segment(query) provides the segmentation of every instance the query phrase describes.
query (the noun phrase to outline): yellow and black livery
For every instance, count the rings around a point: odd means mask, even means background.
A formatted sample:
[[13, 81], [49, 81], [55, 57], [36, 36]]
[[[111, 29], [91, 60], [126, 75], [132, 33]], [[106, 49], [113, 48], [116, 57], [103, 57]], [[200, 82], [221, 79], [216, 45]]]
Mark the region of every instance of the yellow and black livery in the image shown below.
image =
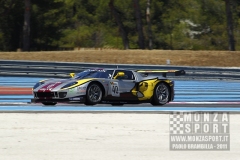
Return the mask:
[[114, 68], [116, 69], [89, 69], [76, 74], [74, 73], [70, 73], [71, 78], [67, 79], [51, 79], [40, 81], [34, 85], [33, 89], [33, 93], [34, 97], [31, 101], [37, 103], [39, 102], [45, 105], [54, 105], [59, 102], [76, 103], [83, 103], [87, 105], [93, 105], [101, 103], [116, 105], [122, 105], [128, 103], [150, 103], [153, 105], [163, 105], [169, 102], [174, 100], [174, 81], [166, 78], [168, 75], [177, 76], [186, 74], [184, 70], [133, 70]]

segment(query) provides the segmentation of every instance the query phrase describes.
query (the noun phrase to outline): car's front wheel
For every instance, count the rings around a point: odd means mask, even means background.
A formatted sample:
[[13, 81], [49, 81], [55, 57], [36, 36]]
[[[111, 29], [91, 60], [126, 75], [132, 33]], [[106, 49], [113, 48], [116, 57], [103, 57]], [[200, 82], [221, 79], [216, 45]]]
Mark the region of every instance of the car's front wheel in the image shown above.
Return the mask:
[[56, 105], [58, 103], [54, 102], [42, 102], [42, 104], [48, 106], [52, 105]]
[[103, 92], [99, 84], [95, 83], [93, 83], [89, 85], [87, 89], [86, 96], [86, 100], [85, 105], [94, 105], [100, 103], [102, 98]]
[[152, 105], [164, 105], [169, 101], [170, 95], [170, 90], [169, 86], [165, 83], [161, 82], [162, 83], [158, 83], [155, 88], [154, 91], [153, 96], [151, 102]]

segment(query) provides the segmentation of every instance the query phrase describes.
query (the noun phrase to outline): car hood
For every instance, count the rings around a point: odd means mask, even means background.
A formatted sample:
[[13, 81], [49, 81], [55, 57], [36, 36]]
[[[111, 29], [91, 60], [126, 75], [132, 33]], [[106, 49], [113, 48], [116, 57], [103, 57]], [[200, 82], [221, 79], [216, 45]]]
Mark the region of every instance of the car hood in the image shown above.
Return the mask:
[[61, 89], [66, 85], [72, 83], [77, 82], [78, 85], [82, 85], [80, 84], [93, 80], [91, 79], [83, 79], [79, 80], [75, 79], [51, 79], [43, 81], [45, 83], [34, 89], [35, 93], [36, 91], [39, 92], [46, 92], [57, 91]]

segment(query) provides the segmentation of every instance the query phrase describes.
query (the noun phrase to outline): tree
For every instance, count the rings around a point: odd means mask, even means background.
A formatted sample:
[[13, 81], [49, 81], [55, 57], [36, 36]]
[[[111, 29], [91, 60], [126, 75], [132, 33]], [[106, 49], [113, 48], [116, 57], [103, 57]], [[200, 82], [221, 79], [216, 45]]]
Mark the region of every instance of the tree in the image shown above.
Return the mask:
[[0, 3], [0, 51], [16, 51], [16, 49], [20, 47], [21, 43], [21, 38], [23, 19], [23, 8], [24, 4], [23, 1], [11, 0], [1, 0]]
[[67, 14], [66, 13], [66, 9], [65, 0], [40, 0], [42, 1], [36, 0], [31, 0], [32, 4], [31, 15], [31, 39], [31, 49], [34, 50], [54, 50], [59, 49], [59, 40], [63, 37], [63, 33], [62, 33], [64, 29], [69, 27], [69, 26], [73, 25], [70, 21]]
[[192, 24], [188, 23], [190, 24], [190, 29], [192, 37], [193, 37], [191, 42], [194, 50], [227, 50], [228, 48], [227, 34], [226, 25], [225, 6], [224, 1], [214, 0], [196, 0], [197, 3], [195, 7], [196, 12], [192, 12], [192, 14], [189, 14], [194, 17], [192, 20]]
[[192, 14], [188, 13], [192, 7], [192, 3], [191, 0], [181, 0], [183, 1], [175, 0], [152, 0], [151, 3], [151, 21], [152, 37], [153, 47], [157, 49], [181, 49], [186, 48], [184, 47], [190, 48], [191, 44], [185, 39], [189, 39], [187, 34], [185, 33], [188, 28], [182, 24], [186, 19], [192, 19]]
[[204, 50], [234, 50], [239, 48], [240, 36], [239, 28], [240, 20], [240, 0], [180, 0], [133, 0], [129, 1], [115, 0], [50, 0], [21, 0], [0, 0], [0, 51], [16, 51], [17, 48], [21, 48], [25, 51], [34, 50], [52, 50], [63, 49], [78, 47], [100, 47], [126, 49], [132, 48], [145, 49], [145, 47], [149, 49], [181, 49]]
[[25, 4], [24, 17], [23, 32], [23, 51], [29, 51], [30, 49], [30, 16], [31, 8], [31, 4], [30, 0], [24, 0]]
[[145, 49], [145, 42], [144, 42], [145, 40], [143, 32], [142, 18], [141, 11], [139, 3], [139, 0], [133, 0], [134, 6], [135, 15], [136, 19], [136, 23], [138, 36], [138, 44], [140, 49]]
[[122, 12], [118, 11], [114, 5], [114, 0], [110, 0], [109, 5], [109, 6], [114, 17], [116, 22], [118, 25], [122, 39], [124, 47], [124, 49], [129, 49], [129, 45], [128, 34], [122, 22], [120, 17], [121, 13]]
[[146, 18], [148, 29], [147, 28], [148, 32], [147, 31], [148, 35], [147, 34], [148, 38], [148, 49], [151, 50], [152, 48], [152, 33], [151, 24], [151, 20], [150, 16], [151, 18], [150, 13], [150, 0], [147, 0], [146, 14]]
[[228, 40], [229, 50], [231, 51], [235, 51], [235, 43], [234, 36], [233, 21], [232, 17], [231, 4], [231, 0], [225, 0], [226, 18], [227, 16], [227, 26]]

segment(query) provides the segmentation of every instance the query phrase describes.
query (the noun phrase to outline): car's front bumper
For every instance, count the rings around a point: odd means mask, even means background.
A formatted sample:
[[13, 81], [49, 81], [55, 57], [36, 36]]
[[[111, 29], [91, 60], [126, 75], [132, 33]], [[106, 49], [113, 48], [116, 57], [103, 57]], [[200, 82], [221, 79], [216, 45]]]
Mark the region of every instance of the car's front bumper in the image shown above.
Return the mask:
[[84, 103], [85, 101], [85, 96], [79, 96], [77, 97], [67, 98], [59, 99], [53, 98], [55, 99], [51, 98], [53, 99], [47, 98], [35, 98], [31, 99], [31, 103], [44, 103], [48, 102], [63, 103]]

